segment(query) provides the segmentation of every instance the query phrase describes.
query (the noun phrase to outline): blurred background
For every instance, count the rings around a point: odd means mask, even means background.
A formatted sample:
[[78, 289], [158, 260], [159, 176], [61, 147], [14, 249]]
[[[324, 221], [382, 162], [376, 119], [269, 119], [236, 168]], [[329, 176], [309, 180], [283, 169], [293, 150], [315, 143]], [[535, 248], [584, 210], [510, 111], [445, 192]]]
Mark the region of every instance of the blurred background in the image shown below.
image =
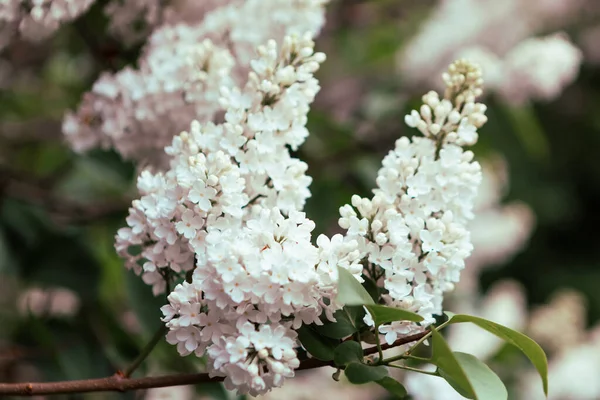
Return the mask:
[[[400, 136], [414, 134], [403, 122], [405, 113], [418, 106], [424, 92], [442, 87], [440, 75], [451, 60], [464, 56], [479, 62], [484, 71], [488, 120], [473, 151], [484, 167], [484, 182], [472, 228], [475, 250], [455, 292], [447, 297], [444, 309], [479, 315], [527, 333], [543, 345], [550, 359], [550, 399], [600, 399], [600, 216], [600, 3], [596, 0], [360, 0], [336, 0], [327, 5], [327, 21], [316, 46], [329, 57], [318, 74], [322, 88], [309, 116], [310, 137], [297, 155], [308, 163], [313, 182], [306, 212], [318, 224], [315, 233], [336, 233], [339, 208], [354, 194], [369, 196], [382, 158]], [[0, 246], [0, 382], [64, 380], [106, 376], [128, 364], [157, 330], [163, 299], [154, 297], [150, 288], [124, 267], [113, 247], [115, 231], [124, 225], [130, 201], [136, 197], [137, 166], [109, 149], [75, 153], [64, 138], [61, 126], [66, 110], [75, 110], [102, 72], [137, 66], [144, 43], [158, 22], [148, 13], [132, 13], [125, 1], [116, 1], [111, 15], [109, 1], [87, 2], [80, 16], [42, 31], [11, 24], [0, 3]], [[518, 352], [479, 332], [462, 327], [448, 333], [454, 350], [468, 351], [487, 361], [509, 387], [510, 399], [543, 399], [539, 379]], [[266, 397], [274, 399], [310, 399], [316, 396], [355, 399], [384, 399], [386, 395], [371, 387], [336, 384], [327, 369], [307, 373]], [[77, 395], [63, 398], [231, 399], [219, 384], [120, 394]], [[192, 371], [202, 367], [193, 359], [180, 357], [172, 346], [161, 342], [141, 369], [141, 374]], [[407, 375], [404, 382], [415, 400], [460, 398], [439, 378]]]

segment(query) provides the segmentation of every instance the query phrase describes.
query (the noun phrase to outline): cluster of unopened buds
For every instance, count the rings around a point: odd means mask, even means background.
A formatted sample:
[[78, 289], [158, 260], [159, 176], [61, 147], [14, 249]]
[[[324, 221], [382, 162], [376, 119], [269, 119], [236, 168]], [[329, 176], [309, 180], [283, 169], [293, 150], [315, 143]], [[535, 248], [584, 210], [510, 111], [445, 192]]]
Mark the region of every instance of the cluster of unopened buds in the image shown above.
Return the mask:
[[[359, 281], [371, 280], [382, 289], [384, 304], [412, 311], [424, 317], [423, 323], [399, 322], [378, 326], [389, 344], [399, 336], [422, 331], [440, 314], [443, 292], [452, 289], [472, 248], [465, 225], [470, 218], [481, 171], [471, 152], [459, 147], [477, 141], [476, 129], [485, 122], [485, 106], [474, 101], [481, 93], [481, 76], [478, 68], [464, 60], [451, 65], [445, 80], [448, 88], [442, 100], [432, 92], [424, 96], [424, 107], [406, 117], [407, 124], [420, 130], [425, 137], [399, 138], [394, 149], [384, 158], [372, 199], [353, 196], [351, 205], [341, 206], [339, 224], [347, 233], [316, 238], [316, 245], [310, 241], [315, 224], [301, 210], [310, 195], [306, 164], [290, 155], [290, 149], [297, 149], [309, 135], [305, 126], [309, 107], [320, 87], [313, 75], [325, 59], [324, 53], [315, 53], [311, 35], [285, 37], [279, 45], [272, 40], [259, 47], [245, 86], [222, 87], [219, 103], [224, 113], [224, 123], [192, 122], [189, 131], [175, 136], [165, 151], [170, 161], [167, 170], [156, 172], [142, 171], [137, 184], [142, 198], [133, 202], [126, 228], [118, 231], [116, 247], [126, 263], [160, 294], [177, 281], [162, 310], [168, 330], [167, 341], [176, 346], [181, 355], [207, 356], [210, 376], [224, 376], [226, 388], [256, 395], [282, 385], [299, 365], [297, 330], [302, 326], [336, 320], [333, 314], [344, 306], [336, 300], [339, 267], [346, 269]], [[368, 313], [364, 322], [374, 325]]]

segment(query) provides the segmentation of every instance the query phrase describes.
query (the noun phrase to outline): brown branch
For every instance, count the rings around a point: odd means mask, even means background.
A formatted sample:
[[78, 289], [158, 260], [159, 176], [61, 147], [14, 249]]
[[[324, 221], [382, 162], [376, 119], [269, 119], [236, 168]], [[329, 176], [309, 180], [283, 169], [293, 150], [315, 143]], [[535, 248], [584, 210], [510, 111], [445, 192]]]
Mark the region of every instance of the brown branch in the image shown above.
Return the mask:
[[[25, 396], [60, 394], [114, 391], [123, 392], [142, 389], [165, 387], [223, 381], [224, 377], [210, 377], [207, 373], [183, 374], [138, 378], [127, 378], [121, 373], [117, 373], [109, 377], [94, 379], [39, 383], [0, 383], [0, 395]], [[298, 370], [314, 369], [326, 366], [335, 366], [333, 361], [323, 361], [313, 358], [301, 362]], [[399, 339], [391, 345], [382, 345], [383, 350], [414, 342], [420, 339], [430, 332], [426, 331]], [[363, 352], [365, 356], [377, 353], [377, 347], [370, 347]]]

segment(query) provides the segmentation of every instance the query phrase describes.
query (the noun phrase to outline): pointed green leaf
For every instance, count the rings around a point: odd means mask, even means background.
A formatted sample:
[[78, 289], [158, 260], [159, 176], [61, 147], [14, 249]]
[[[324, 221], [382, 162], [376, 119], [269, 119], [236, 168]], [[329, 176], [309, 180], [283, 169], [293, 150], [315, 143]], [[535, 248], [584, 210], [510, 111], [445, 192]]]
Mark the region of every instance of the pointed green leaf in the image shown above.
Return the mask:
[[324, 337], [320, 335], [309, 326], [305, 325], [297, 330], [299, 340], [304, 347], [313, 357], [323, 361], [331, 361], [334, 357], [334, 351], [339, 342], [330, 338]]
[[363, 351], [361, 346], [358, 342], [354, 341], [346, 341], [337, 346], [334, 352], [334, 361], [337, 366], [344, 366], [351, 362], [362, 362], [363, 358]]
[[390, 377], [387, 376], [375, 382], [387, 390], [396, 398], [400, 399], [404, 399], [409, 395], [405, 388], [401, 383]]
[[[431, 362], [438, 367], [438, 373], [459, 393], [463, 396], [470, 399], [477, 399], [474, 389], [469, 380], [466, 374], [443, 337], [438, 331], [432, 328], [432, 353]], [[478, 400], [485, 400], [484, 398]]]
[[365, 307], [371, 315], [376, 325], [380, 325], [396, 321], [407, 321], [418, 322], [423, 321], [423, 317], [415, 313], [398, 308], [394, 308], [381, 305], [366, 305]]
[[380, 380], [387, 376], [387, 368], [383, 366], [372, 366], [360, 363], [361, 362], [351, 362], [345, 367], [345, 372], [346, 376], [351, 383], [358, 384], [362, 384], [366, 383]]
[[339, 277], [338, 284], [338, 290], [337, 301], [345, 305], [352, 306], [361, 305], [374, 304], [373, 299], [359, 281], [346, 269], [338, 267], [338, 273]]
[[[508, 400], [508, 395], [506, 388], [500, 379], [488, 366], [472, 355], [460, 352], [454, 352], [454, 356], [462, 368], [471, 384], [478, 399], [491, 400]], [[444, 378], [442, 371], [439, 372]]]
[[548, 368], [546, 355], [542, 349], [535, 341], [523, 334], [506, 327], [482, 318], [461, 314], [448, 314], [450, 318], [444, 325], [448, 324], [470, 322], [480, 327], [497, 336], [521, 350], [529, 359], [533, 364], [537, 370], [542, 380], [544, 393], [548, 395]]

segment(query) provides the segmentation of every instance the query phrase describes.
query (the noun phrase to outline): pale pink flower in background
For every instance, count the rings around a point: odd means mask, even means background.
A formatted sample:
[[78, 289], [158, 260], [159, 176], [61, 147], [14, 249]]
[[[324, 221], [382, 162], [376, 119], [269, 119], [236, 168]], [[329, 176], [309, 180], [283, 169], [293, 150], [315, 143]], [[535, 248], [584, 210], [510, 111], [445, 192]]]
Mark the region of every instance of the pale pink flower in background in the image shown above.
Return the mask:
[[[529, 328], [530, 334], [549, 350], [549, 400], [571, 399], [584, 400], [595, 400], [600, 398], [600, 382], [597, 378], [600, 373], [600, 326], [597, 325], [587, 330], [586, 309], [583, 296], [572, 290], [563, 290], [556, 293], [548, 304], [539, 306], [533, 311]], [[540, 382], [530, 367], [529, 370], [519, 375], [518, 393], [521, 399], [534, 400], [543, 399], [536, 387]]]
[[71, 290], [65, 288], [55, 287], [44, 288], [40, 287], [35, 287], [27, 289], [18, 296], [17, 303], [19, 313], [26, 314], [30, 313], [39, 317], [54, 317], [61, 318], [72, 317], [79, 311], [80, 305], [80, 300], [76, 293]]
[[541, 38], [529, 38], [519, 43], [504, 56], [504, 72], [505, 76], [498, 90], [505, 100], [516, 103], [521, 103], [530, 99], [551, 100], [559, 96], [563, 89], [569, 84], [574, 81], [579, 73], [579, 67], [583, 60], [583, 53], [569, 41], [565, 34], [559, 33]]
[[540, 33], [563, 26], [582, 13], [588, 0], [539, 0], [530, 1], [508, 0], [501, 1], [485, 0], [442, 0], [422, 26], [420, 32], [404, 47], [397, 53], [397, 67], [404, 79], [414, 83], [436, 84], [431, 78], [442, 70], [450, 59], [466, 58], [481, 65], [489, 92], [499, 92], [507, 103], [520, 104], [529, 100], [551, 100], [557, 97], [565, 87], [574, 81], [579, 72], [579, 67], [583, 59], [581, 51], [563, 34], [557, 33], [541, 37], [535, 37]]

